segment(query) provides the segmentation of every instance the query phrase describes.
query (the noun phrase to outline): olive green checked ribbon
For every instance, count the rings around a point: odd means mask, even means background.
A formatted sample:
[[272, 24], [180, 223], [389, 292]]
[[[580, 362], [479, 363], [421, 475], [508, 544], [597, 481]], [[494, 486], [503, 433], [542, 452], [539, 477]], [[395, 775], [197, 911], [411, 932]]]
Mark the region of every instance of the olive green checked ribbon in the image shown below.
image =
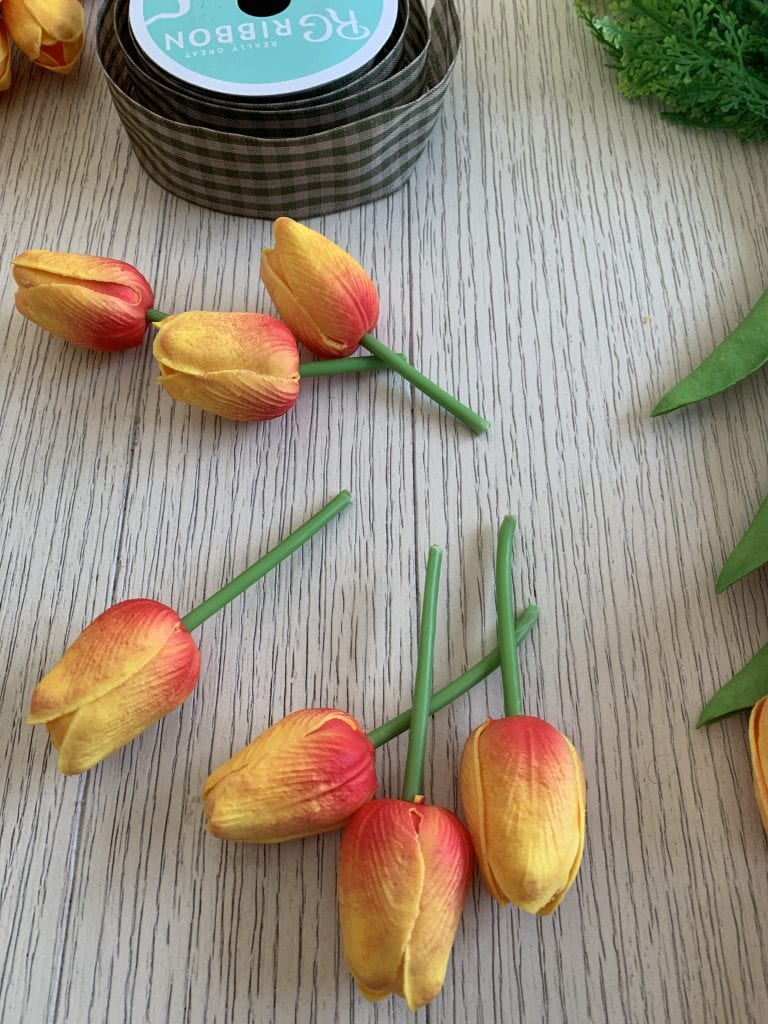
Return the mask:
[[324, 214], [373, 201], [396, 191], [407, 181], [425, 147], [440, 113], [460, 46], [460, 23], [454, 0], [435, 0], [429, 18], [421, 0], [400, 0], [395, 29], [378, 60], [352, 78], [319, 91], [281, 101], [226, 99], [186, 88], [149, 63], [135, 44], [128, 26], [128, 0], [106, 0], [98, 16], [97, 49], [115, 107], [143, 169], [165, 189], [191, 202], [225, 213], [269, 219], [284, 215], [300, 218]]

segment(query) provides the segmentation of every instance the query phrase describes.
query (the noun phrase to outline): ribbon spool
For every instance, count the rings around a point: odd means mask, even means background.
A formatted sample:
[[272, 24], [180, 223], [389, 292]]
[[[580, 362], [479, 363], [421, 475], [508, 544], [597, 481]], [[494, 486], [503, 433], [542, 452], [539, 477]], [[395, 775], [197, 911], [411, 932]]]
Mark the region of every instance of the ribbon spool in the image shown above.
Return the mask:
[[152, 60], [133, 35], [126, 0], [106, 0], [100, 11], [97, 32], [98, 53], [115, 106], [139, 160], [148, 174], [167, 190], [187, 200], [221, 212], [270, 219], [282, 215], [309, 217], [359, 205], [393, 193], [405, 183], [424, 149], [441, 109], [459, 48], [461, 27], [453, 0], [435, 0], [429, 19], [420, 0], [399, 0], [394, 26], [381, 48], [352, 73], [344, 73], [325, 84], [282, 95], [225, 95], [171, 74]]

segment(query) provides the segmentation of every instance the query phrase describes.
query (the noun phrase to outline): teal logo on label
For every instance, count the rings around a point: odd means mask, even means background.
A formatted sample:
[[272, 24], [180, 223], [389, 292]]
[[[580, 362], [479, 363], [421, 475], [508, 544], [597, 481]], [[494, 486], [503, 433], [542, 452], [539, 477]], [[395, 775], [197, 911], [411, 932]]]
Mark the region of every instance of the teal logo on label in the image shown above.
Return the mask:
[[336, 81], [364, 66], [380, 52], [393, 32], [397, 16], [398, 0], [287, 0], [130, 0], [130, 27], [137, 44], [153, 63], [181, 81], [215, 92], [244, 96], [273, 96], [302, 91]]

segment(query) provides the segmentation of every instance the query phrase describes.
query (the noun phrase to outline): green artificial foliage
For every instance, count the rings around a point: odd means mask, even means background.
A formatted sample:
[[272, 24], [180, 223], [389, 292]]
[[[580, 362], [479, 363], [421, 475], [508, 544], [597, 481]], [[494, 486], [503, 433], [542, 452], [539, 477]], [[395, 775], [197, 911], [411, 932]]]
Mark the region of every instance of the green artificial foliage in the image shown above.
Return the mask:
[[768, 0], [612, 0], [602, 15], [593, 10], [582, 0], [575, 0], [578, 12], [610, 55], [612, 65], [617, 71], [619, 88], [628, 98], [655, 97], [664, 107], [665, 118], [696, 127], [732, 130], [747, 139], [768, 139]]
[[768, 563], [768, 496], [763, 502], [747, 530], [726, 562], [716, 582], [716, 592], [721, 593], [728, 587], [756, 569]]
[[760, 699], [768, 694], [768, 645], [766, 645], [733, 677], [719, 689], [703, 708], [697, 723], [697, 727], [709, 725], [735, 712], [752, 708]]
[[687, 405], [721, 393], [762, 368], [768, 361], [768, 292], [766, 290], [744, 319], [694, 371], [676, 385], [661, 399], [652, 412], [653, 416], [663, 415]]

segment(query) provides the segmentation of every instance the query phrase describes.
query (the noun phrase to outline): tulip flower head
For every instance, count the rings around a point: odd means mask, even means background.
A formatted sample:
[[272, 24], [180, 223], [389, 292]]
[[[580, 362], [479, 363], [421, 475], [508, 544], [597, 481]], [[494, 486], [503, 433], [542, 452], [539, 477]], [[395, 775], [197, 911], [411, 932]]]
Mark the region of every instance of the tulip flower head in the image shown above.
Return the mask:
[[339, 865], [339, 903], [340, 925], [346, 961], [364, 996], [373, 1002], [393, 993], [404, 997], [412, 1011], [432, 1001], [442, 987], [459, 920], [472, 879], [474, 855], [470, 836], [456, 816], [444, 808], [402, 800], [384, 799], [370, 802], [356, 812], [342, 838]]
[[9, 36], [6, 23], [3, 19], [0, 11], [0, 91], [6, 91], [10, 88], [12, 77], [12, 55]]
[[284, 324], [270, 316], [247, 313], [186, 312], [165, 317], [159, 321], [153, 351], [162, 372], [158, 382], [171, 396], [227, 418], [244, 421], [268, 420], [283, 415], [295, 404], [300, 388], [298, 348], [292, 333]]
[[45, 724], [58, 754], [58, 769], [65, 774], [76, 774], [90, 768], [140, 734], [186, 699], [198, 680], [200, 665], [198, 648], [176, 612], [161, 603], [143, 598], [121, 602], [99, 615], [69, 647], [57, 665], [40, 682], [33, 693], [28, 724]]
[[273, 725], [208, 777], [203, 790], [208, 831], [217, 838], [262, 843], [280, 842], [322, 833], [342, 827], [357, 809], [372, 798], [377, 786], [374, 764], [374, 747], [359, 723], [350, 714], [334, 709], [307, 709], [294, 712]]
[[768, 832], [768, 697], [763, 697], [754, 706], [750, 715], [749, 726], [749, 739], [755, 795], [764, 829]]
[[10, 33], [17, 45], [29, 59], [39, 66], [63, 75], [68, 74], [73, 68], [82, 49], [84, 17], [83, 5], [78, 0], [3, 0], [2, 11]]
[[517, 715], [497, 720], [490, 719], [473, 731], [466, 743], [460, 766], [460, 791], [465, 818], [474, 843], [483, 880], [489, 892], [503, 906], [510, 902], [530, 913], [545, 915], [554, 911], [575, 879], [582, 859], [585, 830], [585, 780], [579, 755], [567, 737], [541, 718]]
[[331, 358], [349, 355], [357, 349], [364, 334], [372, 330], [379, 316], [379, 300], [376, 287], [361, 266], [344, 250], [321, 234], [289, 218], [281, 217], [274, 224], [275, 248], [262, 251], [261, 277], [280, 315], [300, 341], [315, 354]]
[[152, 289], [144, 277], [133, 266], [118, 260], [77, 254], [30, 250], [19, 254], [13, 262], [13, 276], [19, 288], [15, 296], [16, 307], [22, 315], [59, 337], [80, 346], [101, 351], [114, 351], [140, 345], [147, 328], [146, 314], [153, 304]]

